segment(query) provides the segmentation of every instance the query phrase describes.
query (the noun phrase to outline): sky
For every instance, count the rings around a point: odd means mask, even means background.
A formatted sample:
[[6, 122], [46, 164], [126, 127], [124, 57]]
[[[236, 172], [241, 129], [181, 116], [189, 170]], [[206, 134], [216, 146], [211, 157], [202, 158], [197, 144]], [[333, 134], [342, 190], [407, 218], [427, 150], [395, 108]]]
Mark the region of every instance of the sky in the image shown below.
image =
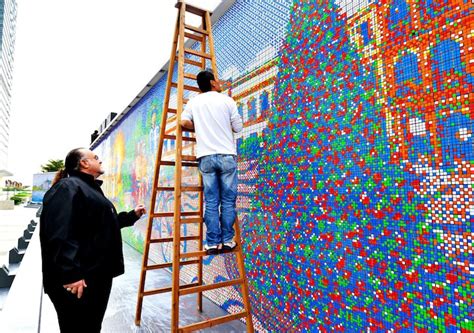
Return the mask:
[[[8, 170], [15, 175], [10, 178], [31, 186], [34, 173], [41, 173], [41, 164], [46, 164], [51, 159], [64, 159], [69, 150], [78, 147], [89, 147], [90, 135], [111, 112], [121, 113], [168, 60], [177, 16], [176, 0], [17, 0], [18, 6], [11, 109]], [[221, 1], [217, 0], [189, 0], [186, 2], [212, 11]]]

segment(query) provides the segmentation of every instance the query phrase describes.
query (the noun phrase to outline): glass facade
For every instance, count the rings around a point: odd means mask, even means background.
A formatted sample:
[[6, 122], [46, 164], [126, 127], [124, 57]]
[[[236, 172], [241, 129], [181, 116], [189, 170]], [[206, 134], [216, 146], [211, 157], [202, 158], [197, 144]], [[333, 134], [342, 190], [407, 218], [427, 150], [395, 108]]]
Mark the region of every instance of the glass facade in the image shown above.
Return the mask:
[[14, 51], [17, 10], [17, 4], [16, 0], [0, 0], [0, 33], [1, 39], [0, 48], [1, 46], [0, 61], [0, 169], [6, 169], [7, 165], [9, 131], [10, 111], [12, 80], [12, 75]]

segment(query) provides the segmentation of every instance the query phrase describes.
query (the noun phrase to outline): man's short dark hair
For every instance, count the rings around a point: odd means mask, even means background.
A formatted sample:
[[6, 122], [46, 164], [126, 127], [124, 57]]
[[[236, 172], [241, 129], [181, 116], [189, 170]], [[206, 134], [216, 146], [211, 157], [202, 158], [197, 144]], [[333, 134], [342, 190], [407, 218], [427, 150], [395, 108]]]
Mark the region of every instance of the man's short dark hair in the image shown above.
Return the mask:
[[199, 72], [197, 76], [197, 82], [199, 89], [203, 92], [207, 92], [212, 90], [211, 80], [215, 80], [214, 74], [210, 71], [208, 70], [204, 70], [200, 72]]

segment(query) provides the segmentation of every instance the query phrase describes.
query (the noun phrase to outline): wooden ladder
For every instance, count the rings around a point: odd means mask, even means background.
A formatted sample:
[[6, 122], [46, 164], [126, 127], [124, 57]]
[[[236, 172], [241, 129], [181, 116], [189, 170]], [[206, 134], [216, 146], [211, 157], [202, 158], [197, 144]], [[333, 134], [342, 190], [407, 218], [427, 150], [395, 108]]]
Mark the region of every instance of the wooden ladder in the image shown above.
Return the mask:
[[[184, 129], [180, 125], [183, 106], [188, 100], [188, 92], [199, 92], [198, 87], [188, 84], [189, 80], [196, 80], [196, 74], [185, 72], [185, 63], [190, 72], [196, 72], [206, 68], [206, 61], [210, 61], [214, 75], [217, 76], [217, 72], [209, 12], [178, 0], [176, 5], [178, 13], [169, 65], [158, 148], [156, 159], [150, 210], [144, 247], [135, 321], [136, 325], [140, 325], [144, 296], [154, 295], [168, 292], [172, 294], [171, 332], [187, 332], [210, 327], [234, 320], [246, 318], [247, 332], [253, 332], [252, 318], [242, 251], [240, 230], [237, 218], [234, 225], [237, 247], [231, 251], [236, 254], [239, 278], [211, 284], [203, 284], [203, 257], [207, 255], [203, 248], [203, 190], [201, 176], [197, 186], [182, 186], [182, 167], [197, 169], [198, 163], [193, 151], [196, 140], [193, 131]], [[202, 292], [231, 286], [240, 286], [244, 307], [244, 311], [211, 319], [185, 326], [179, 328], [179, 296], [197, 293], [197, 303], [199, 311], [202, 311]], [[172, 268], [172, 285], [152, 290], [145, 290], [146, 275], [149, 270]], [[149, 264], [150, 244], [173, 242], [173, 263]], [[172, 237], [152, 238], [153, 221], [162, 218], [173, 219]], [[156, 212], [156, 200], [160, 192], [174, 192], [174, 211]], [[197, 265], [197, 282], [180, 285], [180, 268], [186, 265]], [[198, 211], [182, 211], [182, 196], [183, 192], [198, 192]], [[174, 186], [160, 186], [160, 170], [162, 166], [174, 166]], [[174, 160], [165, 160], [164, 143], [167, 139], [175, 143]], [[189, 26], [185, 21], [185, 13], [191, 13], [202, 18], [202, 27]], [[181, 228], [182, 224], [194, 224], [198, 234], [190, 236], [181, 236]], [[182, 241], [197, 241], [197, 252], [181, 252]], [[193, 39], [200, 48], [186, 48], [185, 38]], [[170, 104], [172, 88], [176, 93], [176, 108]], [[177, 64], [177, 82], [173, 82], [173, 72]], [[183, 151], [191, 151], [187, 156]], [[183, 142], [187, 145], [183, 149]]]

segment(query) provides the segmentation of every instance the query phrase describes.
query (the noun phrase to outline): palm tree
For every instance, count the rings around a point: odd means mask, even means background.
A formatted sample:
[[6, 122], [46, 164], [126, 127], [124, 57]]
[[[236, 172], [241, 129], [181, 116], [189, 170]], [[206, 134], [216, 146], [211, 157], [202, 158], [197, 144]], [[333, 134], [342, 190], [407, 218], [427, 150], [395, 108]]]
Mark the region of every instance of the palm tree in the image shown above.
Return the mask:
[[52, 172], [57, 171], [64, 168], [64, 164], [63, 160], [49, 160], [47, 164], [41, 165], [41, 168], [42, 172]]

